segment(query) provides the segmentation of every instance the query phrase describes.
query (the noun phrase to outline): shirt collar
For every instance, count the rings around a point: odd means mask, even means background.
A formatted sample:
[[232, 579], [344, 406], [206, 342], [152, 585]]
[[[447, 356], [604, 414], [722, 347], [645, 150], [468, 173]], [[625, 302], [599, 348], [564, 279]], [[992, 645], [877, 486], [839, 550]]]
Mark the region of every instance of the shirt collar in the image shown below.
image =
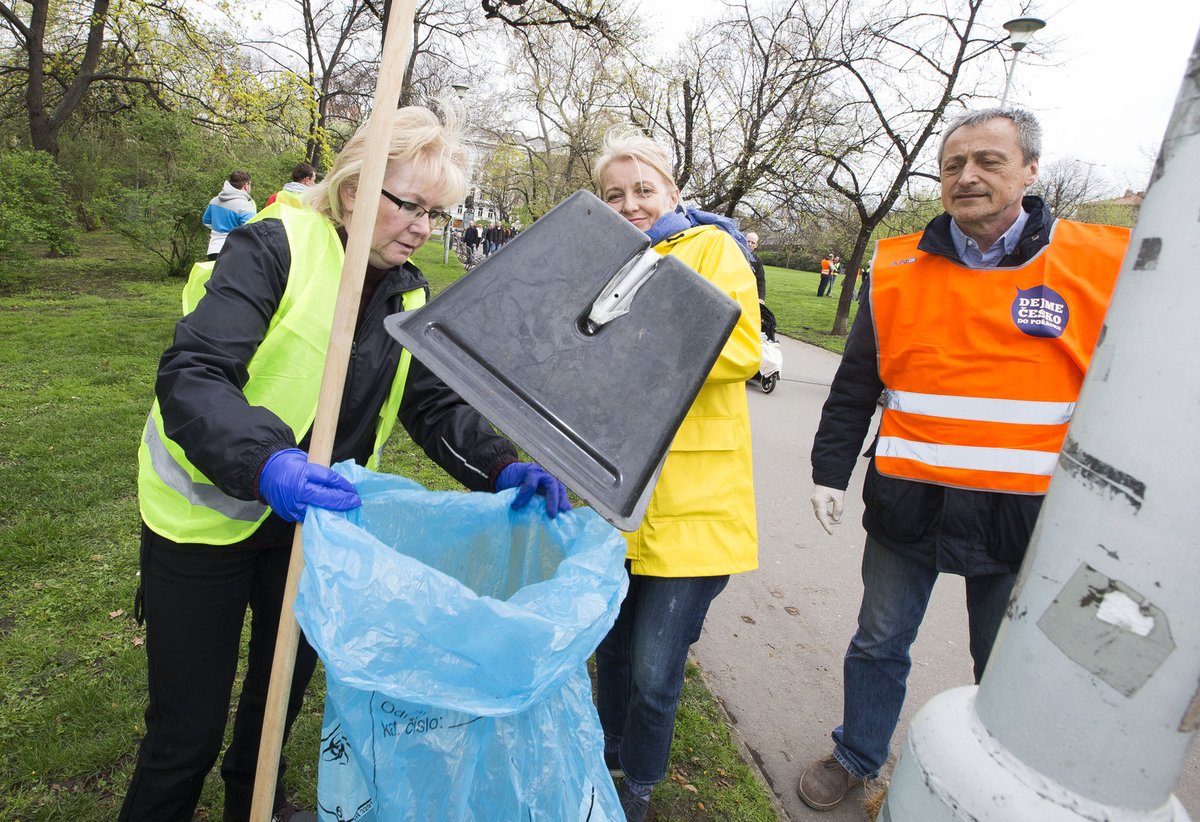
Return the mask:
[[1011, 227], [985, 252], [981, 252], [977, 243], [966, 235], [952, 218], [950, 224], [950, 232], [956, 250], [961, 261], [969, 267], [996, 267], [1002, 259], [1017, 247], [1029, 217], [1023, 207]]

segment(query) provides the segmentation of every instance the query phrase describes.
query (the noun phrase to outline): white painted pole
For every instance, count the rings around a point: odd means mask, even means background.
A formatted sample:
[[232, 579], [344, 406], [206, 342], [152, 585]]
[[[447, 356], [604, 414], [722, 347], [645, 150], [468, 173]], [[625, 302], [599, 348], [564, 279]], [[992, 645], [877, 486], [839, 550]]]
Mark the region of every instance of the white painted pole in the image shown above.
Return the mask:
[[1005, 108], [1011, 87], [1013, 78], [1017, 64], [1019, 60], [1020, 50], [1014, 48], [1013, 58], [1007, 73], [1005, 86], [1003, 92], [1000, 104], [1000, 108]]
[[1057, 820], [1185, 820], [1189, 817], [1172, 792], [1200, 722], [1200, 458], [1199, 278], [1200, 238], [1200, 44], [1197, 40], [1096, 352], [1010, 608], [980, 687], [949, 690], [930, 701], [912, 722], [881, 816], [895, 822]]

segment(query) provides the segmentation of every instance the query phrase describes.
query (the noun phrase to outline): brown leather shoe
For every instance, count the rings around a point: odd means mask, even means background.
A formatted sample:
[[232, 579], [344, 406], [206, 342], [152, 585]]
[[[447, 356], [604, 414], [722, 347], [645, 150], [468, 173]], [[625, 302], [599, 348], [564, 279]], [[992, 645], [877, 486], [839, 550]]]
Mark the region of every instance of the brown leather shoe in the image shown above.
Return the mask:
[[818, 811], [827, 811], [835, 808], [852, 788], [862, 784], [863, 780], [852, 776], [832, 754], [809, 764], [797, 781], [796, 789], [799, 796], [805, 804]]

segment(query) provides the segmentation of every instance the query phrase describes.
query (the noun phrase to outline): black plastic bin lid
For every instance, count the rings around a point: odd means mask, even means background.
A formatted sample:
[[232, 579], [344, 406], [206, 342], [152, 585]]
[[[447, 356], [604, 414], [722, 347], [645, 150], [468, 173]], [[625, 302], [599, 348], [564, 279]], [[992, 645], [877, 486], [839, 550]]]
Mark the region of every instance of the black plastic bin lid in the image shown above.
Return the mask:
[[569, 197], [421, 309], [392, 315], [384, 321], [389, 333], [523, 449], [621, 530], [636, 530], [644, 514], [669, 445], [741, 314], [738, 304], [679, 260], [649, 250], [649, 238], [590, 193], [582, 190]]

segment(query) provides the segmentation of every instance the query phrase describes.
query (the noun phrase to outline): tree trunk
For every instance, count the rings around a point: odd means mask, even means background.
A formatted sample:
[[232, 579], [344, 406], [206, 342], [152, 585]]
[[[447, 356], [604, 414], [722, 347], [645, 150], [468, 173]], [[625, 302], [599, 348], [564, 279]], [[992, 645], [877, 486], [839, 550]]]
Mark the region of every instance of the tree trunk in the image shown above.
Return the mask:
[[25, 98], [29, 119], [32, 148], [43, 150], [56, 159], [59, 149], [57, 136], [61, 127], [72, 115], [89, 87], [102, 50], [109, 0], [94, 0], [84, 55], [73, 80], [53, 112], [48, 112], [45, 91], [45, 36], [50, 4], [48, 0], [33, 0], [29, 26], [25, 27], [8, 6], [4, 6], [4, 17], [21, 38], [21, 44], [27, 55], [29, 68]]
[[36, 150], [41, 150], [46, 152], [52, 157], [56, 159], [59, 152], [59, 145], [57, 139], [58, 128], [53, 124], [43, 110], [30, 110], [30, 133], [32, 147]]
[[831, 334], [846, 337], [849, 332], [849, 317], [855, 286], [868, 243], [877, 224], [862, 223], [855, 240], [854, 250], [845, 265], [846, 273], [844, 277], [835, 318]]

